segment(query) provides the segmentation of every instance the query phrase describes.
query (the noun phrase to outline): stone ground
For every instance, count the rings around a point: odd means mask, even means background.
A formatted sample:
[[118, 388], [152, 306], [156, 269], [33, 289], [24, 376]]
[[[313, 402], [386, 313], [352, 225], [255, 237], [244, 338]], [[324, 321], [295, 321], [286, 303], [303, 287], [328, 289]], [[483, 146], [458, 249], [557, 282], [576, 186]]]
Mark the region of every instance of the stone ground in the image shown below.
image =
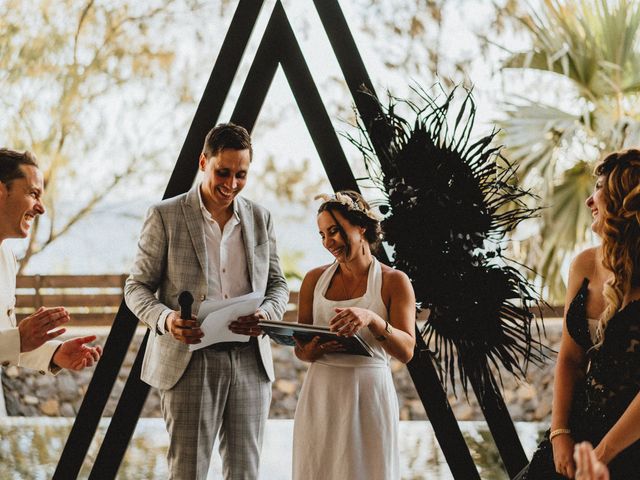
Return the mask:
[[[13, 367], [3, 368], [2, 382], [8, 414], [18, 416], [60, 416], [71, 417], [76, 416], [94, 369], [77, 372], [64, 371], [55, 377]], [[504, 389], [503, 394], [513, 421], [550, 421], [553, 375], [555, 358], [551, 358], [542, 368], [530, 367], [527, 376], [527, 383], [515, 381], [509, 374], [503, 374]], [[270, 418], [293, 418], [298, 393], [308, 366], [296, 358], [291, 348], [272, 345], [277, 380], [273, 384], [273, 400], [271, 406]], [[422, 420], [427, 418], [407, 370], [403, 364], [394, 361], [391, 366], [399, 399], [401, 420]], [[112, 416], [145, 330], [139, 329], [128, 353], [104, 412], [103, 416]], [[471, 391], [468, 402], [458, 384], [457, 397], [450, 391], [449, 399], [457, 420], [483, 420], [482, 414]], [[557, 351], [562, 327], [559, 321], [553, 319], [545, 322], [546, 332], [545, 344]], [[152, 389], [142, 413], [143, 417], [161, 417], [158, 392]], [[108, 331], [96, 328], [99, 343], [104, 344]], [[86, 330], [69, 332], [73, 336], [85, 334]]]

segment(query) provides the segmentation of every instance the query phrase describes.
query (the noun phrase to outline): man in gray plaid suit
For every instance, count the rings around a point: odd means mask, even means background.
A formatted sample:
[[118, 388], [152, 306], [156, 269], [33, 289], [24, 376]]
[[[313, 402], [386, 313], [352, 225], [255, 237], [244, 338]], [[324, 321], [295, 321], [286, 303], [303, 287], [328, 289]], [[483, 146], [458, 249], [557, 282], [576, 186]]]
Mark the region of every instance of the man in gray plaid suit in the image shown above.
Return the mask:
[[[204, 178], [188, 192], [150, 207], [143, 226], [132, 271], [125, 285], [125, 298], [128, 306], [151, 330], [142, 367], [142, 380], [160, 391], [162, 411], [170, 437], [168, 460], [171, 479], [188, 480], [206, 478], [215, 437], [219, 434], [225, 479], [254, 479], [258, 477], [260, 451], [271, 398], [271, 382], [274, 377], [269, 338], [260, 338], [259, 319], [281, 320], [288, 300], [288, 288], [281, 271], [270, 213], [262, 207], [238, 195], [246, 183], [252, 156], [251, 139], [244, 128], [231, 124], [220, 124], [208, 133], [198, 162]], [[251, 341], [218, 343], [191, 353], [187, 346], [199, 343], [203, 334], [195, 318], [180, 318], [178, 295], [186, 289], [194, 295], [193, 310], [195, 314], [204, 299], [221, 300], [253, 292], [264, 292], [265, 300], [254, 314], [236, 319], [230, 326], [232, 332], [251, 336]]]

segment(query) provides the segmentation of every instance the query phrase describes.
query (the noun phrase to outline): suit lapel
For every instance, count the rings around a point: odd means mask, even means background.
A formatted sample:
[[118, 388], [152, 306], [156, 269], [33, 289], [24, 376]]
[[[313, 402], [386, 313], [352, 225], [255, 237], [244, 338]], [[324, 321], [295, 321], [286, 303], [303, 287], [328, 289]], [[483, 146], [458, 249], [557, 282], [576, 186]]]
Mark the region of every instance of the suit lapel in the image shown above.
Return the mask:
[[198, 184], [188, 192], [182, 203], [182, 208], [188, 232], [192, 241], [193, 247], [205, 277], [207, 277], [207, 260], [204, 229], [204, 223], [198, 197], [197, 189], [200, 185]]
[[254, 280], [254, 254], [255, 242], [252, 207], [250, 203], [240, 197], [236, 197], [238, 213], [240, 220], [244, 246], [246, 254], [247, 266], [250, 282], [254, 291], [255, 291]]

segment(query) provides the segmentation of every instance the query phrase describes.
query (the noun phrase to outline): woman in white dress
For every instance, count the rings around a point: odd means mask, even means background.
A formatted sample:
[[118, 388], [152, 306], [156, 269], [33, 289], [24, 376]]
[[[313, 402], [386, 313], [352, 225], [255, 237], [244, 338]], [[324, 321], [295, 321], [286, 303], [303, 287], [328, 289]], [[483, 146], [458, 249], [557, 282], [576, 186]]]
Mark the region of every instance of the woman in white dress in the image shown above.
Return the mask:
[[318, 336], [304, 344], [298, 343], [294, 351], [298, 358], [311, 363], [301, 390], [295, 415], [293, 446], [293, 480], [394, 480], [400, 478], [398, 442], [399, 409], [390, 369], [390, 356], [406, 363], [412, 358], [415, 342], [415, 295], [407, 275], [380, 263], [372, 254], [372, 248], [377, 247], [381, 239], [379, 218], [357, 192], [343, 191], [331, 196], [323, 194], [317, 220], [323, 246], [335, 256], [335, 263], [316, 268], [307, 273], [300, 289], [298, 322], [319, 325], [328, 325], [342, 336], [361, 335], [373, 349], [373, 357], [342, 354], [336, 342], [320, 343]]

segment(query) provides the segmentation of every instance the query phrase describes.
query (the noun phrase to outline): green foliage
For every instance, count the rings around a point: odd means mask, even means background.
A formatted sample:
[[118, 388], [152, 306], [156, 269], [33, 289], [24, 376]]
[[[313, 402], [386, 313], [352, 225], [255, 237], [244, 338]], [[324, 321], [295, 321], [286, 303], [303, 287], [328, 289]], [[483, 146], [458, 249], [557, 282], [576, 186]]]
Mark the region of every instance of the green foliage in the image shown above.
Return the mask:
[[524, 262], [533, 266], [544, 277], [550, 301], [561, 302], [564, 296], [564, 286], [560, 274], [561, 268], [587, 240], [591, 219], [583, 203], [591, 191], [593, 182], [592, 171], [598, 160], [607, 152], [638, 145], [640, 141], [640, 112], [637, 106], [640, 87], [640, 46], [638, 42], [640, 25], [640, 2], [636, 0], [543, 0], [542, 7], [524, 14], [511, 13], [531, 40], [531, 51], [512, 53], [503, 66], [507, 69], [536, 72], [543, 76], [556, 75], [558, 90], [567, 83], [569, 92], [558, 105], [553, 106], [531, 98], [514, 99], [505, 104], [506, 117], [499, 123], [505, 134], [501, 140], [508, 148], [507, 156], [518, 165], [525, 185], [533, 187], [547, 209], [535, 233], [523, 244]]
[[[169, 74], [176, 61], [175, 46], [160, 36], [178, 5], [178, 0], [161, 0], [140, 4], [132, 1], [34, 1], [6, 0], [0, 3], [0, 86], [3, 92], [2, 101], [3, 115], [0, 121], [0, 145], [35, 151], [39, 159], [46, 186], [47, 225], [39, 217], [34, 224], [29, 244], [21, 265], [22, 270], [31, 257], [45, 248], [93, 210], [96, 205], [125, 180], [130, 180], [144, 160], [147, 167], [159, 153], [157, 148], [146, 146], [140, 138], [147, 134], [125, 125], [122, 112], [139, 109], [141, 114], [153, 104], [152, 92], [159, 87], [180, 89], [182, 81], [174, 81]], [[63, 200], [74, 205], [73, 211], [61, 213], [57, 209]], [[155, 115], [164, 114], [164, 107], [157, 105]], [[179, 4], [184, 7], [193, 3], [185, 0]]]

